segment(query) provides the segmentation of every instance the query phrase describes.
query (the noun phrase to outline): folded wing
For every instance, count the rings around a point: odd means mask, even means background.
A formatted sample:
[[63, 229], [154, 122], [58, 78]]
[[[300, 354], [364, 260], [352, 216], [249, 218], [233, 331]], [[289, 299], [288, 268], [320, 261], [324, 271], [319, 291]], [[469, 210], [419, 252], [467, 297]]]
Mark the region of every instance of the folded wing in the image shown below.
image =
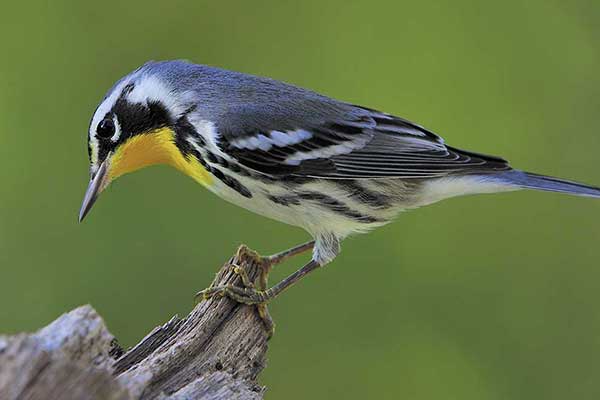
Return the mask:
[[307, 122], [302, 126], [270, 126], [262, 119], [260, 129], [245, 128], [244, 132], [221, 132], [219, 145], [222, 151], [246, 167], [271, 176], [283, 176], [288, 175], [336, 179], [387, 178], [428, 178], [459, 174], [486, 173], [511, 169], [506, 161], [501, 158], [459, 150], [446, 145], [440, 137], [420, 126], [398, 117], [368, 109], [355, 107], [352, 113], [343, 116], [337, 115], [329, 121], [321, 119], [316, 123]]

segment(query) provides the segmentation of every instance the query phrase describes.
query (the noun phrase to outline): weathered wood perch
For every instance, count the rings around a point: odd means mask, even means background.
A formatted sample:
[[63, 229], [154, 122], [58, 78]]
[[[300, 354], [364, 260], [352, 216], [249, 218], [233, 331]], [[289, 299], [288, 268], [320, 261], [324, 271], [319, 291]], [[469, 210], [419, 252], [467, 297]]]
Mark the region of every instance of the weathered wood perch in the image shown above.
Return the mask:
[[[255, 307], [240, 305], [226, 298], [220, 297], [202, 301], [183, 319], [174, 317], [162, 326], [156, 328], [132, 348], [125, 352], [121, 349], [101, 318], [91, 306], [86, 305], [67, 313], [36, 333], [0, 337], [0, 400], [32, 399], [124, 400], [135, 399], [166, 399], [251, 400], [262, 399], [265, 389], [257, 384], [257, 377], [265, 366], [268, 335]], [[214, 284], [241, 284], [240, 279], [229, 266], [232, 262], [246, 269], [251, 279], [256, 280], [260, 268], [243, 245], [237, 253], [217, 274]]]

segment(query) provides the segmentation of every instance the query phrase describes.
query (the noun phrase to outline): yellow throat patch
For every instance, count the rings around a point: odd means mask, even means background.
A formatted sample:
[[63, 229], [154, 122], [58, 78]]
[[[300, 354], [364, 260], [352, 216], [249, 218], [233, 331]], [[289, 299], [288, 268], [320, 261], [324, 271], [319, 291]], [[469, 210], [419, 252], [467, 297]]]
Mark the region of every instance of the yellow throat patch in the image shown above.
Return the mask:
[[171, 128], [162, 128], [147, 133], [136, 135], [130, 138], [118, 147], [112, 156], [108, 174], [110, 180], [145, 167], [158, 164], [164, 164], [169, 165], [179, 170], [204, 185], [210, 185], [212, 182], [212, 177], [200, 163], [196, 158], [190, 155], [184, 156], [179, 150], [175, 144], [175, 134]]

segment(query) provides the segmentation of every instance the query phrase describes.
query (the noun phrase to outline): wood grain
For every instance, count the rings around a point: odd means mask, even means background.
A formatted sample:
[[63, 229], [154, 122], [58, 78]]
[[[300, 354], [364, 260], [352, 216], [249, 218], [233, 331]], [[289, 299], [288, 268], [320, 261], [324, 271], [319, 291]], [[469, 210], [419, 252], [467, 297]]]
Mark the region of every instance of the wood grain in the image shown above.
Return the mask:
[[[153, 330], [136, 345], [127, 351], [123, 351], [96, 311], [87, 304], [63, 315], [36, 333], [0, 337], [0, 400], [70, 399], [99, 400], [157, 399], [262, 400], [265, 389], [258, 384], [258, 376], [265, 367], [268, 335], [255, 307], [238, 304], [227, 298], [219, 297], [201, 301], [183, 320], [175, 317]], [[219, 285], [241, 285], [241, 281], [230, 266], [232, 262], [246, 269], [250, 279], [257, 279], [260, 267], [251, 251], [242, 246], [234, 257], [220, 269], [213, 283]]]

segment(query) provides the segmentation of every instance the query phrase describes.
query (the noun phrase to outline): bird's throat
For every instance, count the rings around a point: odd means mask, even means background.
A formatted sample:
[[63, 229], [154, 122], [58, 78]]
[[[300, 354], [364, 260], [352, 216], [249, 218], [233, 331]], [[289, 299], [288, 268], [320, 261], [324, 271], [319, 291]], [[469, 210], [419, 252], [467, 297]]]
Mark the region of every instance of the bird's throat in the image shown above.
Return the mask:
[[203, 184], [208, 186], [212, 181], [212, 177], [200, 163], [196, 158], [190, 155], [184, 155], [175, 144], [175, 134], [173, 130], [169, 128], [162, 128], [147, 133], [133, 136], [117, 148], [111, 158], [109, 170], [109, 179], [113, 180], [120, 176], [151, 165], [162, 164], [170, 165]]

